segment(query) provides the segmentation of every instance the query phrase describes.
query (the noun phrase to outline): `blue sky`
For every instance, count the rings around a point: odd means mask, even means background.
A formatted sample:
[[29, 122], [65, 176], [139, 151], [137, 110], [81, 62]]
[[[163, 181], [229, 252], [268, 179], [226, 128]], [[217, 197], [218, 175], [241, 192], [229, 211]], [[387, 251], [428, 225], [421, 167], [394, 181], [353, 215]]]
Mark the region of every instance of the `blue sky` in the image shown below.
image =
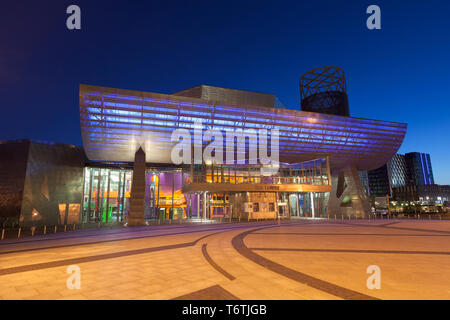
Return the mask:
[[[311, 69], [328, 65], [341, 67], [346, 71], [351, 116], [379, 119], [408, 123], [408, 131], [400, 153], [415, 151], [430, 153], [436, 182], [450, 185], [450, 96], [450, 36], [449, 1], [356, 1], [346, 0], [324, 1], [182, 1], [42, 1], [1, 2], [0, 7], [0, 89], [2, 109], [0, 120], [0, 140], [29, 138], [75, 144], [81, 144], [78, 107], [78, 84], [82, 83], [156, 92], [169, 93], [200, 84], [207, 84], [276, 94], [289, 108], [299, 109], [298, 77]], [[82, 15], [82, 30], [70, 32], [66, 27], [66, 8], [72, 4], [80, 5]], [[373, 3], [381, 7], [382, 30], [367, 30], [365, 9]]]

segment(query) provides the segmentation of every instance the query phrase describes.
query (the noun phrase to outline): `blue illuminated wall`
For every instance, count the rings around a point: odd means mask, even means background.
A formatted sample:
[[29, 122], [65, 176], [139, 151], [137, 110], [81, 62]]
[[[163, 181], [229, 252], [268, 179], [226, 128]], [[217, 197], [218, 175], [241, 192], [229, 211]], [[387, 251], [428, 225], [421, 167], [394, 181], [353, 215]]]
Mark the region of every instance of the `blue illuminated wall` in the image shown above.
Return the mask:
[[430, 155], [425, 153], [413, 152], [405, 154], [405, 156], [409, 172], [408, 172], [411, 179], [413, 183], [417, 186], [421, 186], [434, 184], [434, 180], [431, 163]]
[[222, 131], [238, 129], [277, 129], [280, 133], [280, 162], [296, 163], [329, 155], [332, 168], [338, 168], [353, 164], [360, 170], [370, 170], [381, 166], [393, 156], [400, 146], [406, 132], [406, 124], [375, 120], [364, 119], [256, 106], [218, 104], [194, 98], [84, 85], [80, 85], [80, 121], [84, 148], [89, 159], [103, 161], [133, 161], [135, 151], [142, 145], [147, 155], [146, 161], [152, 163], [171, 163], [170, 152], [173, 144], [170, 140], [173, 130], [179, 128], [188, 129], [193, 137], [194, 121], [202, 120], [204, 130], [214, 128]]

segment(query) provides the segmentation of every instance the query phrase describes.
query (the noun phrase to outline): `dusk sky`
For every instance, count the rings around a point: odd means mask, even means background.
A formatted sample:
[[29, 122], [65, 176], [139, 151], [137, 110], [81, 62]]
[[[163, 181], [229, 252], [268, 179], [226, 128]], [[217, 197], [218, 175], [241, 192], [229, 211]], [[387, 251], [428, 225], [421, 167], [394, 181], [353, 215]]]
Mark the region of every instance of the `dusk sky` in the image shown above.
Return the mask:
[[[399, 152], [430, 152], [436, 184], [450, 184], [450, 2], [433, 0], [389, 1], [352, 1], [348, 0], [318, 1], [105, 1], [55, 0], [51, 1], [2, 1], [0, 5], [0, 86], [2, 113], [0, 120], [0, 140], [28, 138], [81, 145], [78, 100], [79, 83], [164, 93], [170, 93], [201, 84], [206, 84], [276, 94], [288, 108], [300, 110], [298, 79], [305, 72], [320, 66], [340, 66], [346, 73], [351, 116], [408, 123], [407, 135]], [[71, 3], [81, 7], [81, 30], [68, 30], [66, 26], [66, 9]], [[381, 30], [368, 30], [366, 26], [366, 9], [371, 3], [381, 7]]]

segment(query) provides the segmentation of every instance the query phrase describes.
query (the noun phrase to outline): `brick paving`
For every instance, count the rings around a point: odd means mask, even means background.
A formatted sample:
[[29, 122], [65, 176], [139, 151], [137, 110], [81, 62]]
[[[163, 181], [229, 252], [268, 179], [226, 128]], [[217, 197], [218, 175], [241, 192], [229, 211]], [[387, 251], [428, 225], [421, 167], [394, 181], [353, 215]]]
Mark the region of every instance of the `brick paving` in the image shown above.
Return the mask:
[[[248, 248], [244, 243], [244, 238], [253, 232], [253, 230], [242, 233], [232, 239], [233, 246], [237, 251], [248, 259], [266, 268], [283, 276], [316, 289], [326, 292], [346, 300], [375, 300], [376, 298], [344, 288], [297, 271], [270, 260], [254, 252], [255, 249]], [[280, 249], [270, 248], [270, 249], [278, 251]]]
[[208, 263], [219, 272], [221, 273], [230, 280], [235, 280], [235, 277], [226, 271], [217, 264], [210, 256], [207, 251], [207, 244], [203, 244], [202, 247], [202, 251], [203, 255]]
[[[324, 220], [320, 221], [302, 220], [279, 224], [271, 222], [249, 223], [234, 223], [219, 225], [161, 226], [105, 231], [74, 232], [49, 238], [35, 237], [38, 241], [5, 241], [0, 243], [0, 299], [180, 299], [307, 299], [450, 299], [450, 242], [450, 221], [370, 221], [366, 220], [348, 221]], [[382, 273], [380, 290], [369, 290], [366, 286], [367, 275], [366, 268], [370, 265], [379, 265]], [[76, 264], [81, 269], [81, 290], [67, 289], [67, 266]]]
[[221, 287], [221, 286], [216, 285], [211, 287], [196, 291], [179, 297], [172, 299], [175, 300], [240, 300], [232, 294]]

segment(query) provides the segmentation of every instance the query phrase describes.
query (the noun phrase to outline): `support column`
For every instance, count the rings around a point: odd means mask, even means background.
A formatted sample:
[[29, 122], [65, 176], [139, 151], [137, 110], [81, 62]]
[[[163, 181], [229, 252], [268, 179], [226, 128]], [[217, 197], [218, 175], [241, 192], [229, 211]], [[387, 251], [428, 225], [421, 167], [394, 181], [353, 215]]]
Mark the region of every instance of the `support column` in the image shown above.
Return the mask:
[[90, 176], [89, 179], [89, 193], [88, 206], [86, 222], [90, 222], [91, 220], [91, 211], [92, 197], [93, 185], [93, 181], [94, 169], [90, 168], [89, 169]]
[[173, 220], [174, 218], [175, 213], [174, 210], [174, 191], [175, 177], [175, 173], [174, 171], [170, 174], [172, 174], [172, 195], [171, 208], [172, 212], [171, 215], [169, 215], [170, 220]]
[[121, 180], [121, 194], [122, 192], [121, 201], [121, 212], [120, 221], [123, 221], [124, 219], [125, 201], [126, 201], [125, 197], [126, 179], [126, 172], [123, 172]]
[[133, 172], [133, 177], [131, 191], [130, 208], [128, 220], [128, 226], [137, 226], [145, 224], [145, 153], [141, 147], [140, 147], [135, 154], [135, 158]]
[[97, 192], [96, 197], [97, 195], [96, 202], [95, 213], [96, 217], [95, 221], [97, 222], [101, 222], [101, 213], [99, 212], [100, 208], [100, 203], [101, 185], [101, 169], [98, 169], [98, 175], [97, 188]]
[[158, 172], [158, 176], [157, 193], [157, 201], [156, 212], [157, 220], [160, 220], [160, 182], [161, 172]]
[[197, 218], [200, 219], [201, 219], [200, 203], [200, 200], [201, 194], [199, 193], [194, 194], [196, 195], [197, 201]]
[[330, 196], [328, 207], [331, 214], [335, 214], [338, 216], [344, 215], [345, 216], [353, 216], [364, 217], [370, 212], [370, 205], [366, 195], [356, 167], [348, 166], [347, 167], [333, 171], [331, 179], [332, 183], [332, 189]]
[[186, 216], [188, 220], [190, 218], [191, 202], [191, 194], [188, 194], [186, 199], [186, 195], [185, 197], [183, 193], [183, 195], [185, 198], [187, 206]]
[[206, 192], [203, 192], [203, 208], [202, 212], [203, 216], [203, 220], [206, 220], [206, 213], [207, 207], [206, 200], [207, 196], [206, 198]]
[[291, 204], [290, 195], [288, 192], [287, 197], [288, 213], [288, 219], [291, 219]]
[[[108, 172], [108, 176], [107, 191], [107, 195], [106, 218], [106, 222], [109, 222], [109, 214], [110, 196], [110, 185], [111, 175], [111, 171], [109, 168]], [[112, 216], [111, 219], [112, 221]]]

